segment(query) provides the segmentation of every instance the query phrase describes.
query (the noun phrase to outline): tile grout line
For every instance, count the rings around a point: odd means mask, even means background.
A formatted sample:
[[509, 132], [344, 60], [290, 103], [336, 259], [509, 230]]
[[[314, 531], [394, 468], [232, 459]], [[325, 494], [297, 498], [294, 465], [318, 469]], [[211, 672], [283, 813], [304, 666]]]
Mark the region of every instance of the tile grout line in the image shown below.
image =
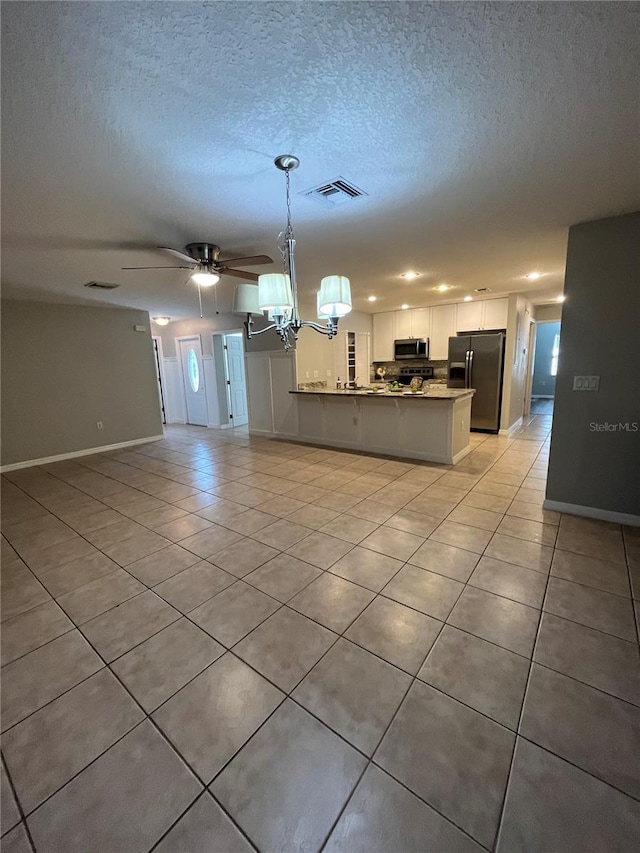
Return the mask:
[[[284, 603], [281, 603], [281, 606], [286, 606], [287, 603], [288, 605], [288, 602]], [[402, 566], [407, 565], [408, 561], [405, 561], [403, 564], [404, 565]], [[549, 577], [548, 575], [547, 580], [547, 584], [548, 586]], [[506, 514], [507, 513], [503, 513], [503, 518]], [[411, 683], [414, 683], [416, 679], [415, 678], [414, 676], [414, 682]], [[126, 568], [124, 567], [121, 568], [125, 568], [126, 571]], [[186, 614], [182, 614], [183, 616]], [[400, 570], [401, 569], [397, 570], [400, 571]], [[327, 571], [325, 570], [324, 570], [322, 571]], [[312, 583], [312, 581], [309, 582]], [[377, 594], [380, 595], [380, 593]], [[380, 524], [379, 526], [381, 526]], [[320, 577], [319, 575], [318, 577]], [[237, 580], [239, 580], [238, 578]], [[309, 618], [308, 616], [307, 618]], [[347, 630], [346, 628], [345, 630]], [[481, 479], [482, 479], [482, 478], [481, 477]], [[355, 546], [354, 545], [354, 547], [355, 547]], [[315, 580], [315, 579], [314, 578], [314, 580]], [[466, 587], [466, 584], [465, 585]], [[296, 594], [297, 594], [297, 593], [296, 592]], [[375, 599], [374, 598], [374, 600], [375, 600]], [[419, 612], [420, 612], [420, 611], [419, 610]], [[268, 618], [268, 617], [267, 616], [267, 618]], [[357, 618], [357, 617], [356, 616], [356, 618]], [[325, 625], [325, 627], [326, 627], [326, 626]], [[162, 629], [161, 628], [161, 630], [162, 630]], [[332, 645], [332, 647], [333, 647], [333, 646]], [[313, 668], [312, 667], [312, 669], [313, 669]], [[295, 701], [295, 700], [294, 699], [294, 701]], [[597, 777], [596, 776], [596, 778], [597, 778]]]

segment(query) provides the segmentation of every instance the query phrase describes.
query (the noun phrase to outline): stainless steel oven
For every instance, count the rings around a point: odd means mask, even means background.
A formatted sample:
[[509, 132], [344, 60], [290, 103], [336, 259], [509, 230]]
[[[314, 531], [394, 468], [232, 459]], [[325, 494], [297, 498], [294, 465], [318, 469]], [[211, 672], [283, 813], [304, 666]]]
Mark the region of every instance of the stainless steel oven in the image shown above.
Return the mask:
[[429, 355], [429, 339], [424, 339], [413, 338], [409, 339], [394, 340], [394, 360], [423, 359], [428, 359]]

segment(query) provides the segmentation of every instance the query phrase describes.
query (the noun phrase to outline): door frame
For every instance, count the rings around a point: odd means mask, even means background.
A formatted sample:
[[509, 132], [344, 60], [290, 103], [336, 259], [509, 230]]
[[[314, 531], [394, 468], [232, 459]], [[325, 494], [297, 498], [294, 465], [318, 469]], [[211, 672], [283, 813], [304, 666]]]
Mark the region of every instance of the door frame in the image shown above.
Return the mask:
[[[229, 335], [241, 335], [243, 340], [245, 381], [245, 386], [247, 398], [247, 412], [249, 408], [248, 391], [248, 380], [246, 360], [245, 333], [244, 327], [225, 330], [217, 330], [211, 333], [212, 343], [213, 348], [213, 338], [218, 337], [222, 338], [223, 354], [223, 359], [221, 364], [214, 356], [214, 366], [218, 387], [219, 388], [221, 383], [224, 385], [227, 405], [227, 414], [231, 413], [230, 391], [228, 381], [228, 370], [224, 338]], [[220, 429], [225, 429], [234, 428], [234, 424], [227, 418], [226, 423], [220, 425]]]
[[202, 362], [202, 381], [208, 422], [209, 418], [209, 407], [204, 367], [204, 357], [202, 343], [202, 336], [199, 334], [192, 334], [175, 337], [177, 361], [180, 367], [181, 387], [185, 416], [185, 424], [189, 426], [188, 419], [188, 412], [184, 372], [184, 366], [182, 356], [181, 342], [198, 340]]
[[154, 345], [154, 356], [157, 356], [157, 363], [160, 380], [160, 402], [163, 419], [163, 425], [167, 425], [167, 409], [165, 397], [166, 381], [164, 367], [163, 342], [160, 335], [152, 335], [152, 345]]
[[525, 378], [525, 390], [523, 404], [523, 418], [529, 416], [531, 412], [531, 405], [536, 343], [537, 331], [538, 322], [534, 319], [529, 319], [527, 364]]

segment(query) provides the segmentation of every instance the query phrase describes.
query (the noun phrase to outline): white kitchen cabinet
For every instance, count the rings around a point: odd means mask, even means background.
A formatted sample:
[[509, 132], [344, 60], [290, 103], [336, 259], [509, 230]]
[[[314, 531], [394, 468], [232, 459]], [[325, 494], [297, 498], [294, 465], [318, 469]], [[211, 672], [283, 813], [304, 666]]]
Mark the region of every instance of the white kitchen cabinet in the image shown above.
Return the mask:
[[495, 299], [464, 303], [458, 303], [457, 309], [456, 332], [470, 332], [488, 330], [505, 329], [507, 324], [508, 304], [508, 298]]
[[430, 338], [431, 316], [431, 308], [418, 308], [411, 310], [411, 320], [412, 336], [416, 338]]
[[394, 312], [394, 331], [395, 339], [428, 338], [430, 329], [430, 308], [421, 308], [417, 309], [407, 309]]
[[409, 310], [402, 310], [394, 312], [395, 334], [395, 339], [408, 339], [414, 336], [412, 332], [412, 312]]
[[396, 337], [395, 330], [395, 312], [386, 312], [373, 315], [373, 361], [394, 361], [394, 341]]
[[483, 301], [474, 302], [460, 303], [457, 305], [456, 332], [475, 331], [482, 329], [483, 317]]
[[430, 359], [435, 360], [444, 360], [448, 359], [448, 338], [456, 335], [456, 304], [434, 306], [431, 310], [430, 351]]
[[507, 325], [508, 309], [508, 298], [499, 298], [497, 299], [487, 300], [483, 303], [484, 307], [483, 329], [489, 330], [506, 329]]

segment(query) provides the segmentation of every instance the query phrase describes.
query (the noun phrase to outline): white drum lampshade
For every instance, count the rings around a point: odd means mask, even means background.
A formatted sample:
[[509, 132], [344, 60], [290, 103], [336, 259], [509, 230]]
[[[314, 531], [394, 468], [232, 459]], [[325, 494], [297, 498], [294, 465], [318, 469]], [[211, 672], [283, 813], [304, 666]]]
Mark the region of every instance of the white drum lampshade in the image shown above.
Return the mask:
[[320, 306], [321, 291], [317, 291], [317, 316], [319, 320], [326, 320], [331, 319], [331, 315], [328, 314], [321, 311]]
[[270, 310], [277, 307], [286, 308], [293, 308], [293, 298], [290, 277], [285, 274], [272, 274], [261, 274], [258, 279], [258, 292], [259, 290], [258, 302], [260, 310]]
[[250, 314], [262, 316], [262, 312], [259, 306], [258, 297], [258, 285], [247, 283], [237, 284], [234, 295], [233, 313], [241, 315]]
[[347, 277], [338, 275], [333, 275], [321, 279], [321, 288], [319, 293], [318, 306], [319, 310], [330, 317], [342, 317], [349, 313], [352, 309], [352, 305], [350, 289], [350, 282]]

